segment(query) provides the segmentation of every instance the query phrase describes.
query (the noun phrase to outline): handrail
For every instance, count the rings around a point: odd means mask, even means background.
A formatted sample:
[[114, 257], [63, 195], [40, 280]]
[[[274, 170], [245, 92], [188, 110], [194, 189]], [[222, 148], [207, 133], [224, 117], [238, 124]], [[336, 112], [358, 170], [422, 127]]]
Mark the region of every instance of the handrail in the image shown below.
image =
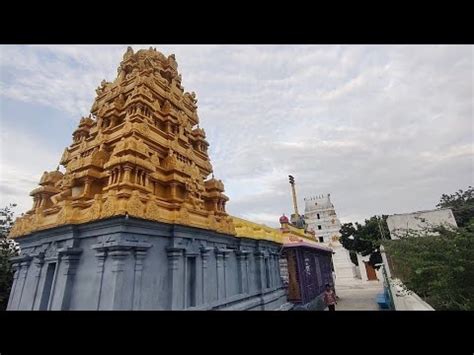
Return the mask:
[[384, 289], [388, 290], [389, 302], [389, 309], [391, 310], [395, 310], [395, 306], [393, 296], [390, 285], [390, 281], [387, 274], [385, 267], [385, 265], [382, 265], [382, 273], [384, 280]]

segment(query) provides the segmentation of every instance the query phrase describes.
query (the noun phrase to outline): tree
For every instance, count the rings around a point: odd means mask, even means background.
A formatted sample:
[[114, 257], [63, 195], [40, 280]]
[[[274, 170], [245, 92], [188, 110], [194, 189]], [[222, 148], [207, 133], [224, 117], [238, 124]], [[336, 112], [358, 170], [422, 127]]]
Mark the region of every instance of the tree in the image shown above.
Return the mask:
[[370, 255], [369, 264], [373, 267], [377, 269], [379, 268], [378, 264], [382, 262], [381, 256], [378, 248], [379, 248], [382, 239], [390, 239], [390, 235], [388, 227], [386, 223], [387, 215], [380, 216], [374, 216], [369, 219], [366, 219], [364, 224], [357, 223], [346, 223], [341, 226], [340, 232], [341, 236], [340, 240], [343, 246], [350, 252], [351, 260], [355, 265], [358, 265], [355, 253], [359, 253], [363, 256]]
[[7, 236], [14, 222], [14, 214], [13, 209], [17, 204], [10, 204], [7, 206], [0, 209], [0, 310], [5, 310], [7, 306], [13, 278], [13, 272], [11, 267], [10, 258], [19, 254], [19, 245], [11, 239], [8, 239]]
[[467, 225], [456, 229], [449, 229], [442, 226], [428, 229], [424, 231], [415, 233], [399, 240], [395, 240], [384, 242], [385, 249], [390, 261], [392, 274], [403, 282], [407, 288], [416, 293], [437, 310], [474, 310], [474, 218]]
[[463, 227], [467, 226], [472, 218], [474, 218], [474, 188], [470, 185], [466, 191], [464, 191], [461, 189], [454, 193], [449, 195], [445, 194], [442, 195], [439, 202], [436, 206], [442, 208], [450, 208], [453, 212], [453, 214], [456, 220], [458, 227]]

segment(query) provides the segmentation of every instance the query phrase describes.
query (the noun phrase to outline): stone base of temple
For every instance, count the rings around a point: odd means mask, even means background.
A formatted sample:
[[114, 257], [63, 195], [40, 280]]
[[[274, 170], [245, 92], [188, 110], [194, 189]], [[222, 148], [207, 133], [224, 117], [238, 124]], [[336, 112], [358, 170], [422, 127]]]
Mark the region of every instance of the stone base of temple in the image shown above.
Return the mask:
[[295, 305], [293, 309], [295, 311], [321, 311], [325, 309], [326, 307], [323, 297], [324, 297], [324, 294], [321, 294], [308, 303], [303, 305]]
[[323, 299], [323, 295], [321, 293], [321, 295], [317, 297], [313, 300], [310, 302], [303, 305], [299, 304], [295, 305], [293, 308], [294, 311], [323, 311], [326, 306]]
[[173, 224], [154, 222], [126, 216], [120, 216], [99, 221], [76, 225], [67, 225], [33, 233], [16, 239], [21, 248], [21, 255], [12, 259], [15, 272], [8, 310], [206, 310], [214, 309], [234, 310], [255, 310], [278, 309], [287, 302], [286, 291], [281, 280], [279, 264], [280, 244], [270, 241], [238, 237], [207, 230]]
[[261, 294], [260, 293], [249, 297], [239, 298], [238, 300], [229, 302], [213, 308], [211, 309], [224, 310], [276, 310], [281, 308], [286, 302], [287, 298], [287, 294], [285, 289], [278, 289], [280, 290], [275, 290]]

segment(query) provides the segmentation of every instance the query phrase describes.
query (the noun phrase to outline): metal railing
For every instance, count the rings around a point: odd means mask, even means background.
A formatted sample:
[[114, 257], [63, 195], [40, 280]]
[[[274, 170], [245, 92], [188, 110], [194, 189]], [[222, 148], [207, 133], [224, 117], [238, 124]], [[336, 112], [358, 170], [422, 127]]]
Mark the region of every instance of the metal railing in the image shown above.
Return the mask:
[[391, 289], [390, 283], [390, 279], [388, 277], [386, 270], [385, 265], [382, 265], [382, 273], [384, 281], [384, 294], [388, 296], [388, 305], [390, 310], [395, 310], [395, 306], [393, 296]]

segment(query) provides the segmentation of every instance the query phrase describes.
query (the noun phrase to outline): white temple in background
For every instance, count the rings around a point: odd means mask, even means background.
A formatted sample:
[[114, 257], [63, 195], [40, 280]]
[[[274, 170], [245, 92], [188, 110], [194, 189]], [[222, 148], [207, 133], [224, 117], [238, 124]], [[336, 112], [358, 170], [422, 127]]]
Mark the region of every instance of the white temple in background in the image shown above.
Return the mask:
[[330, 199], [330, 194], [304, 198], [305, 204], [305, 209], [304, 218], [309, 230], [313, 230], [321, 243], [325, 244], [334, 250], [333, 260], [336, 277], [336, 284], [353, 281], [354, 279], [353, 265], [349, 257], [349, 253], [342, 245], [339, 241], [341, 224], [336, 214], [334, 206]]

